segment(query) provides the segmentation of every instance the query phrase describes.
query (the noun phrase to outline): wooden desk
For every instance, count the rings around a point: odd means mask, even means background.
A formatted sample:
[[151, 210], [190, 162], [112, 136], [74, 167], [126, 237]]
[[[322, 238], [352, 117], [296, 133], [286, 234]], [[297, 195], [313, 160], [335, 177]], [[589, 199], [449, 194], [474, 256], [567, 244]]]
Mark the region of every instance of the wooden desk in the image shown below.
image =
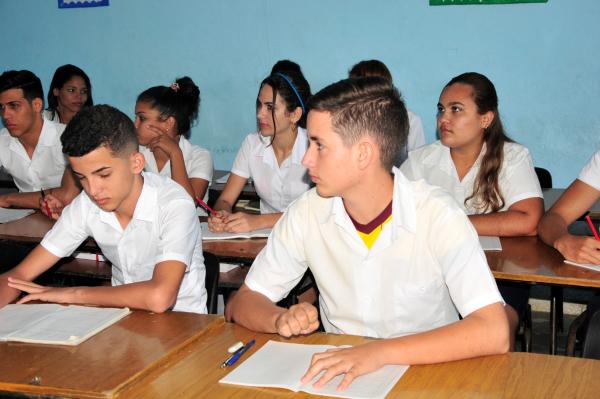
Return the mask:
[[[0, 342], [0, 392], [18, 393], [35, 396], [39, 395], [50, 396], [88, 398], [107, 398], [121, 396], [121, 392], [130, 389], [143, 381], [146, 376], [158, 373], [188, 355], [191, 346], [201, 340], [210, 329], [223, 323], [223, 319], [217, 316], [178, 312], [169, 312], [162, 314], [154, 314], [143, 311], [135, 312], [76, 347]], [[39, 377], [39, 385], [32, 385], [32, 379]]]
[[[562, 398], [596, 398], [600, 389], [600, 361], [585, 359], [522, 353], [511, 353], [506, 355], [484, 357], [442, 364], [411, 367], [395, 386], [389, 396], [403, 398]], [[359, 344], [366, 341], [361, 337], [320, 333], [288, 340], [274, 335], [253, 333], [239, 326], [226, 323], [210, 329], [201, 339], [188, 346], [188, 356], [173, 364], [161, 373], [147, 374], [136, 384], [124, 389], [121, 394], [126, 397], [161, 398], [169, 397], [192, 398], [200, 397], [219, 398], [273, 398], [277, 397], [296, 398], [309, 398], [308, 394], [278, 389], [242, 387], [218, 384], [218, 380], [228, 373], [228, 369], [218, 367], [226, 356], [226, 349], [237, 340], [247, 341], [255, 337], [257, 343], [248, 353], [253, 353], [269, 339], [302, 343], [339, 345], [346, 344]]]

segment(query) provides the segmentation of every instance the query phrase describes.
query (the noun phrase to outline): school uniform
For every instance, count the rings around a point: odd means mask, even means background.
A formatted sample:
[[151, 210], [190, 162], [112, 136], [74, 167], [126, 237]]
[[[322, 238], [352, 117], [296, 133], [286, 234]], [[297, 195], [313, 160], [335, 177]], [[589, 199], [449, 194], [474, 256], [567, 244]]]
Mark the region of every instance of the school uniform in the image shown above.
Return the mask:
[[[213, 174], [213, 162], [212, 157], [209, 151], [197, 145], [193, 144], [182, 135], [179, 140], [179, 148], [181, 149], [188, 177], [203, 179], [211, 183]], [[159, 172], [154, 155], [150, 149], [144, 146], [140, 145], [139, 149], [145, 158], [145, 170], [151, 172], [159, 174], [166, 177], [171, 177], [171, 169], [170, 160], [168, 160]], [[203, 199], [206, 203], [208, 199], [208, 189]]]
[[291, 205], [274, 228], [265, 248], [257, 257], [248, 274], [245, 282], [250, 289], [259, 292], [275, 302], [285, 297], [301, 278], [307, 268], [311, 269], [319, 290], [321, 316], [324, 328], [328, 332], [387, 338], [426, 331], [458, 321], [460, 314], [464, 317], [485, 306], [502, 301], [473, 227], [455, 201], [442, 190], [422, 181], [410, 182], [395, 168], [391, 221], [383, 225], [378, 238], [369, 250], [363, 242], [345, 209], [340, 197], [323, 198], [314, 189], [304, 194]]
[[200, 313], [206, 313], [205, 268], [203, 262], [200, 227], [193, 201], [182, 187], [168, 178], [145, 171], [142, 175], [144, 179], [143, 187], [135, 209], [133, 217], [126, 228], [122, 228], [114, 212], [107, 212], [98, 207], [84, 191], [77, 197], [63, 211], [61, 216], [54, 226], [46, 235], [40, 244], [57, 257], [69, 256], [89, 235], [95, 240], [104, 255], [112, 264], [112, 286], [150, 280], [156, 265], [161, 262], [170, 260], [182, 262], [186, 265], [186, 271], [181, 284], [173, 310]]
[[260, 133], [253, 133], [247, 136], [242, 144], [234, 162], [231, 173], [247, 179], [252, 177], [257, 194], [260, 198], [260, 208], [261, 214], [265, 214], [283, 212], [290, 203], [310, 188], [310, 180], [306, 169], [301, 163], [308, 146], [308, 137], [305, 129], [299, 127], [297, 136], [290, 156], [279, 165], [270, 142], [270, 138], [261, 136]]
[[579, 180], [591, 186], [600, 192], [600, 150], [595, 153], [581, 171], [578, 177]]
[[[439, 140], [429, 145], [410, 152], [407, 160], [400, 168], [406, 177], [412, 180], [423, 179], [429, 183], [443, 188], [448, 191], [463, 208], [468, 215], [482, 213], [474, 199], [469, 200], [465, 206], [464, 200], [471, 195], [481, 164], [486, 147], [484, 143], [480, 154], [474, 164], [460, 182], [458, 175], [450, 154], [450, 148], [443, 145]], [[503, 160], [498, 179], [499, 187], [504, 199], [504, 205], [499, 211], [505, 211], [516, 202], [529, 198], [543, 198], [542, 192], [529, 151], [524, 147], [516, 143], [505, 143]]]
[[407, 110], [409, 122], [409, 129], [406, 146], [401, 150], [400, 156], [395, 164], [398, 168], [407, 158], [409, 152], [425, 145], [424, 128], [420, 117], [409, 110]]
[[42, 111], [42, 115], [44, 119], [54, 122], [59, 123], [61, 122], [60, 119], [59, 113], [57, 111], [53, 111], [48, 109]]
[[25, 149], [18, 139], [11, 136], [7, 128], [0, 129], [0, 164], [12, 177], [20, 192], [32, 192], [60, 186], [66, 164], [66, 159], [62, 152], [62, 146], [60, 142], [60, 137], [66, 125], [44, 120], [38, 143], [30, 159]]

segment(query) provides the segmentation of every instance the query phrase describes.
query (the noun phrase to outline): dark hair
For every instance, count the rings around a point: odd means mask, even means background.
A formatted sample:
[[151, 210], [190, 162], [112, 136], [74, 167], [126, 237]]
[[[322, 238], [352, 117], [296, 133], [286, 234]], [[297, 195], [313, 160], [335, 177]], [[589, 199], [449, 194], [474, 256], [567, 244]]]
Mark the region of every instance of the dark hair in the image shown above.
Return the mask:
[[0, 75], [0, 93], [12, 89], [22, 89], [24, 98], [30, 102], [39, 97], [43, 102], [44, 97], [42, 85], [40, 80], [33, 72], [26, 70], [22, 70], [18, 71], [14, 70], [6, 71]]
[[387, 80], [391, 83], [393, 83], [392, 76], [389, 70], [384, 63], [378, 60], [365, 60], [356, 64], [350, 69], [349, 74], [349, 78], [370, 77], [379, 77], [383, 78]]
[[137, 102], [148, 103], [151, 108], [158, 110], [163, 118], [173, 117], [177, 124], [177, 131], [181, 135], [189, 139], [191, 126], [198, 114], [200, 99], [200, 90], [190, 77], [185, 76], [177, 79], [171, 86], [157, 86], [147, 89], [138, 96]]
[[91, 82], [87, 74], [83, 70], [76, 66], [71, 64], [66, 64], [57, 68], [53, 76], [47, 95], [47, 109], [54, 113], [57, 111], [58, 103], [57, 96], [54, 95], [53, 90], [56, 89], [60, 89], [70, 80], [74, 77], [80, 77], [84, 80], [87, 90], [87, 100], [83, 106], [88, 107], [93, 106], [92, 87]]
[[280, 60], [276, 62], [273, 66], [271, 72], [271, 76], [277, 72], [285, 74], [288, 72], [292, 72], [302, 74], [300, 65], [293, 61], [285, 59], [286, 60]]
[[503, 163], [504, 151], [504, 143], [513, 142], [505, 133], [498, 109], [498, 97], [493, 83], [484, 75], [474, 72], [467, 72], [453, 78], [446, 85], [444, 89], [454, 84], [462, 84], [470, 86], [472, 90], [472, 97], [477, 107], [478, 114], [482, 115], [489, 111], [493, 112], [494, 116], [491, 122], [484, 131], [483, 140], [486, 145], [486, 150], [483, 156], [477, 177], [476, 177], [471, 195], [465, 199], [465, 204], [473, 198], [473, 206], [483, 212], [490, 210], [494, 213], [504, 207], [504, 199], [499, 186], [499, 175]]
[[[278, 95], [282, 97], [286, 104], [286, 108], [287, 112], [294, 112], [299, 106], [303, 111], [297, 125], [305, 129], [307, 112], [306, 104], [311, 95], [309, 84], [301, 72], [293, 71], [288, 71], [285, 73], [277, 72], [264, 79], [261, 83], [259, 91], [265, 85], [269, 85], [273, 90], [273, 97], [272, 101], [274, 105]], [[276, 131], [275, 120], [275, 107], [271, 112], [275, 131]], [[259, 103], [257, 96], [257, 108]], [[276, 137], [274, 133], [272, 140]]]
[[355, 143], [365, 134], [371, 135], [378, 144], [381, 157], [381, 164], [386, 169], [390, 171], [407, 139], [409, 125], [407, 111], [398, 91], [389, 81], [379, 77], [367, 77], [342, 80], [326, 87], [313, 96], [309, 101], [309, 110], [322, 111], [331, 113], [331, 121], [333, 130], [340, 135], [345, 144], [350, 145]]
[[121, 155], [138, 150], [138, 142], [134, 124], [127, 115], [112, 106], [106, 105], [97, 105], [88, 108], [84, 108], [75, 115], [66, 127], [61, 136], [61, 141], [63, 153], [72, 157], [80, 157], [87, 154], [100, 147], [104, 146], [111, 150], [112, 154]]

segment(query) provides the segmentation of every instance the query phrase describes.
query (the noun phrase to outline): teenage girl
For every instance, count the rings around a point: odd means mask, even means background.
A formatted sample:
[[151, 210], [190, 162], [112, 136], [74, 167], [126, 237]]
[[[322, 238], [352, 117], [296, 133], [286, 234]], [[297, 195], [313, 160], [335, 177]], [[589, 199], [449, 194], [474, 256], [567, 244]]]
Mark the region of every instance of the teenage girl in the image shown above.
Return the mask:
[[83, 107], [93, 106], [92, 87], [89, 77], [84, 71], [76, 66], [70, 64], [66, 64], [57, 68], [52, 79], [47, 96], [47, 101], [48, 107], [43, 113], [44, 118], [52, 121], [67, 124], [76, 113]]
[[[301, 194], [309, 189], [310, 182], [306, 169], [301, 162], [308, 145], [306, 129], [306, 103], [311, 94], [309, 84], [299, 70], [288, 70], [283, 72], [276, 72], [264, 79], [260, 86], [256, 102], [256, 112], [258, 132], [248, 135], [242, 144], [234, 162], [230, 176], [222, 193], [216, 202], [214, 208], [217, 212], [212, 214], [209, 220], [209, 229], [214, 232], [243, 232], [272, 227], [289, 204]], [[260, 198], [260, 215], [254, 215], [242, 212], [233, 212], [233, 206], [249, 178], [253, 179], [257, 194]]]

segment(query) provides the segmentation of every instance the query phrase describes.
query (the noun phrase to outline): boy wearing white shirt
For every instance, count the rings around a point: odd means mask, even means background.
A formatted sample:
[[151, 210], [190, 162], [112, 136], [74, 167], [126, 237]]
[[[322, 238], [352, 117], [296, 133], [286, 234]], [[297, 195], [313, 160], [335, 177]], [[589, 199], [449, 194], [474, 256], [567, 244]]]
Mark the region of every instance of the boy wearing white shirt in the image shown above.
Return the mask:
[[[139, 153], [137, 138], [133, 124], [127, 116], [110, 106], [101, 105], [80, 111], [70, 122], [61, 138], [63, 149], [84, 190], [63, 212], [59, 220], [27, 258], [11, 271], [0, 276], [0, 307], [15, 299], [20, 290], [29, 293], [20, 303], [36, 300], [64, 303], [91, 304], [106, 306], [125, 306], [157, 312], [163, 312], [169, 309], [201, 313], [206, 313], [205, 272], [202, 255], [200, 228], [193, 200], [180, 185], [167, 178], [150, 173], [142, 173], [145, 158]], [[92, 236], [112, 265], [112, 287], [72, 287], [56, 288], [40, 286], [30, 282], [61, 259], [73, 252], [88, 236]]]
[[225, 309], [227, 317], [251, 329], [288, 336], [312, 333], [319, 325], [317, 308], [304, 302], [286, 309], [274, 305], [290, 291], [309, 266], [319, 289], [321, 316], [327, 332], [357, 334], [385, 338], [352, 348], [317, 354], [302, 381], [306, 383], [321, 372], [325, 372], [315, 385], [321, 386], [336, 375], [345, 374], [339, 389], [344, 389], [357, 376], [374, 371], [387, 364], [413, 364], [432, 363], [505, 352], [508, 348], [508, 325], [501, 299], [474, 230], [464, 214], [450, 197], [441, 190], [423, 182], [411, 183], [396, 169], [394, 176], [389, 172], [407, 137], [408, 121], [405, 107], [393, 86], [381, 78], [347, 79], [329, 86], [311, 98], [308, 117], [309, 148], [303, 161], [317, 187], [303, 195], [290, 206], [273, 230], [266, 247], [256, 259], [243, 286]]
[[0, 207], [40, 208], [41, 191], [61, 186], [61, 180], [65, 178], [65, 187], [70, 188], [74, 186], [74, 181], [69, 171], [65, 169], [66, 163], [59, 140], [61, 134], [64, 129], [64, 125], [44, 120], [41, 113], [43, 108], [43, 91], [40, 79], [28, 70], [7, 71], [0, 75], [0, 113], [4, 127], [0, 132], [0, 164], [12, 177], [20, 192], [0, 195]]

